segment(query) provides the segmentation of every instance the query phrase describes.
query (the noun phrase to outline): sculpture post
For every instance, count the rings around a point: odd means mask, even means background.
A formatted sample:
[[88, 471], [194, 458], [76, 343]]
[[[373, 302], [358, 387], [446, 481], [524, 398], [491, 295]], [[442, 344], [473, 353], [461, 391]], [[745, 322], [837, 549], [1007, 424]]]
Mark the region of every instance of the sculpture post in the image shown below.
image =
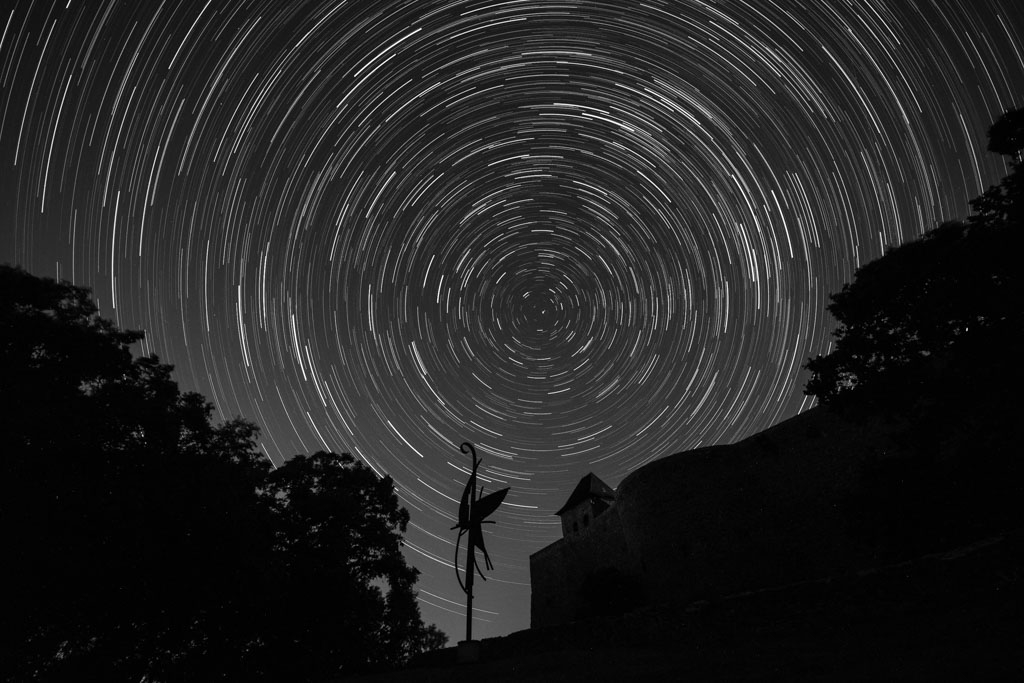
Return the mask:
[[466, 641], [472, 641], [472, 621], [473, 599], [473, 586], [474, 580], [472, 564], [475, 555], [472, 543], [469, 543], [467, 550], [466, 571], [466, 583], [465, 590], [467, 597], [466, 626]]
[[[508, 492], [507, 488], [483, 496], [483, 486], [478, 493], [476, 487], [477, 471], [482, 460], [477, 458], [474, 446], [468, 442], [464, 442], [460, 447], [461, 452], [471, 454], [472, 466], [471, 474], [461, 497], [457, 523], [451, 528], [459, 530], [456, 546], [454, 566], [460, 586], [467, 596], [466, 629], [466, 640], [459, 643], [459, 661], [477, 661], [480, 652], [472, 638], [472, 618], [474, 573], [479, 573], [482, 579], [487, 580], [476, 561], [475, 552], [478, 547], [484, 555], [485, 565], [490, 571], [494, 569], [483, 541], [482, 524], [495, 522], [484, 520], [498, 508]], [[465, 572], [465, 582], [459, 574], [458, 557], [459, 545], [463, 535], [468, 535], [466, 553]]]

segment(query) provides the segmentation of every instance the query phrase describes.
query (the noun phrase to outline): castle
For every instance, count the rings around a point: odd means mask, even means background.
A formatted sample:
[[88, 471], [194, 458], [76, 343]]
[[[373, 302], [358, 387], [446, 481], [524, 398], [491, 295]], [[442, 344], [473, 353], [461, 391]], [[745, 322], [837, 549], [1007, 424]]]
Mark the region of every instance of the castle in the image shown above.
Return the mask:
[[695, 600], [833, 575], [877, 561], [877, 548], [851, 534], [845, 501], [858, 494], [866, 466], [899, 452], [887, 424], [857, 421], [817, 407], [736, 444], [697, 449], [659, 459], [629, 474], [614, 491], [591, 472], [582, 479], [558, 513], [564, 537], [530, 556], [531, 589], [531, 628], [560, 624], [600, 613], [622, 612], [645, 602], [690, 602]]

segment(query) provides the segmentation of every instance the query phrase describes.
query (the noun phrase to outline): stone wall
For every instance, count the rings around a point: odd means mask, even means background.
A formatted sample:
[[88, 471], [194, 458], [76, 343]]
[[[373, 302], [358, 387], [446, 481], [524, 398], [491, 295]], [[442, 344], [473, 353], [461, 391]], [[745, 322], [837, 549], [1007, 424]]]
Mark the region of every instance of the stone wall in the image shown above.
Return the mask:
[[625, 478], [618, 487], [616, 503], [584, 533], [558, 541], [531, 556], [531, 628], [572, 621], [580, 609], [578, 588], [590, 573], [604, 566], [635, 576], [644, 591], [656, 601], [687, 601], [824, 576], [858, 566], [871, 566], [876, 551], [850, 535], [845, 502], [858, 492], [866, 464], [896, 453], [886, 424], [854, 422], [818, 407], [736, 444], [699, 449], [670, 456], [646, 465]]
[[602, 569], [614, 569], [627, 575], [637, 576], [638, 567], [626, 544], [620, 518], [614, 504], [579, 532], [563, 538], [530, 556], [531, 592], [531, 628], [573, 621], [584, 607], [582, 590], [589, 576]]
[[574, 508], [565, 512], [560, 515], [563, 538], [568, 536], [586, 531], [593, 523], [598, 518], [608, 509], [608, 503], [603, 500], [596, 501], [589, 500], [581, 503]]

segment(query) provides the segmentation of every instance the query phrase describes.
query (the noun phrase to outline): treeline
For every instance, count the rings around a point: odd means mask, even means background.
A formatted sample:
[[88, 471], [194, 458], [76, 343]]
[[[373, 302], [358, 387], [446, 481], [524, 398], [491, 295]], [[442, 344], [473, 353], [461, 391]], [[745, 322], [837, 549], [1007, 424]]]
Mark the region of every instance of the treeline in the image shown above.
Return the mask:
[[891, 550], [926, 549], [966, 541], [993, 530], [1020, 527], [1024, 492], [1024, 466], [1015, 429], [1023, 409], [1024, 270], [1020, 262], [1024, 245], [1024, 109], [1005, 113], [988, 131], [989, 150], [1005, 157], [1011, 173], [972, 202], [973, 214], [964, 220], [946, 223], [857, 270], [854, 280], [833, 296], [829, 309], [838, 322], [833, 352], [807, 362], [811, 377], [804, 391], [832, 409], [867, 419], [883, 419], [895, 438], [900, 452], [879, 461], [864, 474], [864, 496], [852, 502], [851, 529], [867, 543], [880, 543]]
[[100, 316], [88, 290], [2, 265], [0, 277], [0, 535], [5, 569], [0, 678], [10, 681], [318, 681], [404, 662], [412, 654], [445, 645], [446, 636], [422, 621], [413, 589], [418, 572], [406, 563], [399, 549], [409, 514], [399, 506], [390, 477], [382, 479], [347, 454], [298, 455], [275, 470], [257, 450], [257, 427], [241, 418], [217, 425], [203, 396], [180, 391], [167, 366], [154, 357], [133, 357], [131, 348], [143, 334], [121, 330]]

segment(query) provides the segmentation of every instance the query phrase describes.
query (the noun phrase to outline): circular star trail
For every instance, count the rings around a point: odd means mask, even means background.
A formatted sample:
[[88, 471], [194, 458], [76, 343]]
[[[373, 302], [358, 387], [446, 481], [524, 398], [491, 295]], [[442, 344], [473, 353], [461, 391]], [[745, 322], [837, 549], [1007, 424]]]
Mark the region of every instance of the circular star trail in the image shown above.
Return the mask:
[[984, 153], [986, 127], [1005, 109], [1024, 105], [1024, 11], [1015, 0], [958, 2], [767, 0], [344, 2], [72, 2], [18, 2], [1, 17], [3, 260], [92, 287], [106, 315], [148, 334], [143, 348], [174, 364], [181, 384], [209, 396], [222, 416], [242, 415], [262, 425], [264, 451], [277, 465], [292, 454], [327, 449], [352, 452], [379, 472], [392, 474], [413, 520], [407, 539], [409, 560], [420, 568], [423, 616], [459, 638], [462, 598], [449, 565], [454, 538], [448, 530], [469, 464], [456, 445], [472, 440], [484, 458], [482, 478], [488, 487], [513, 487], [486, 541], [498, 567], [477, 597], [480, 634], [496, 635], [528, 626], [528, 555], [560, 536], [555, 511], [581, 475], [591, 470], [612, 484], [653, 458], [696, 447], [739, 440], [805, 409], [803, 361], [829, 348], [828, 298], [862, 264], [942, 221], [968, 214], [968, 201], [1006, 172], [998, 158]]

